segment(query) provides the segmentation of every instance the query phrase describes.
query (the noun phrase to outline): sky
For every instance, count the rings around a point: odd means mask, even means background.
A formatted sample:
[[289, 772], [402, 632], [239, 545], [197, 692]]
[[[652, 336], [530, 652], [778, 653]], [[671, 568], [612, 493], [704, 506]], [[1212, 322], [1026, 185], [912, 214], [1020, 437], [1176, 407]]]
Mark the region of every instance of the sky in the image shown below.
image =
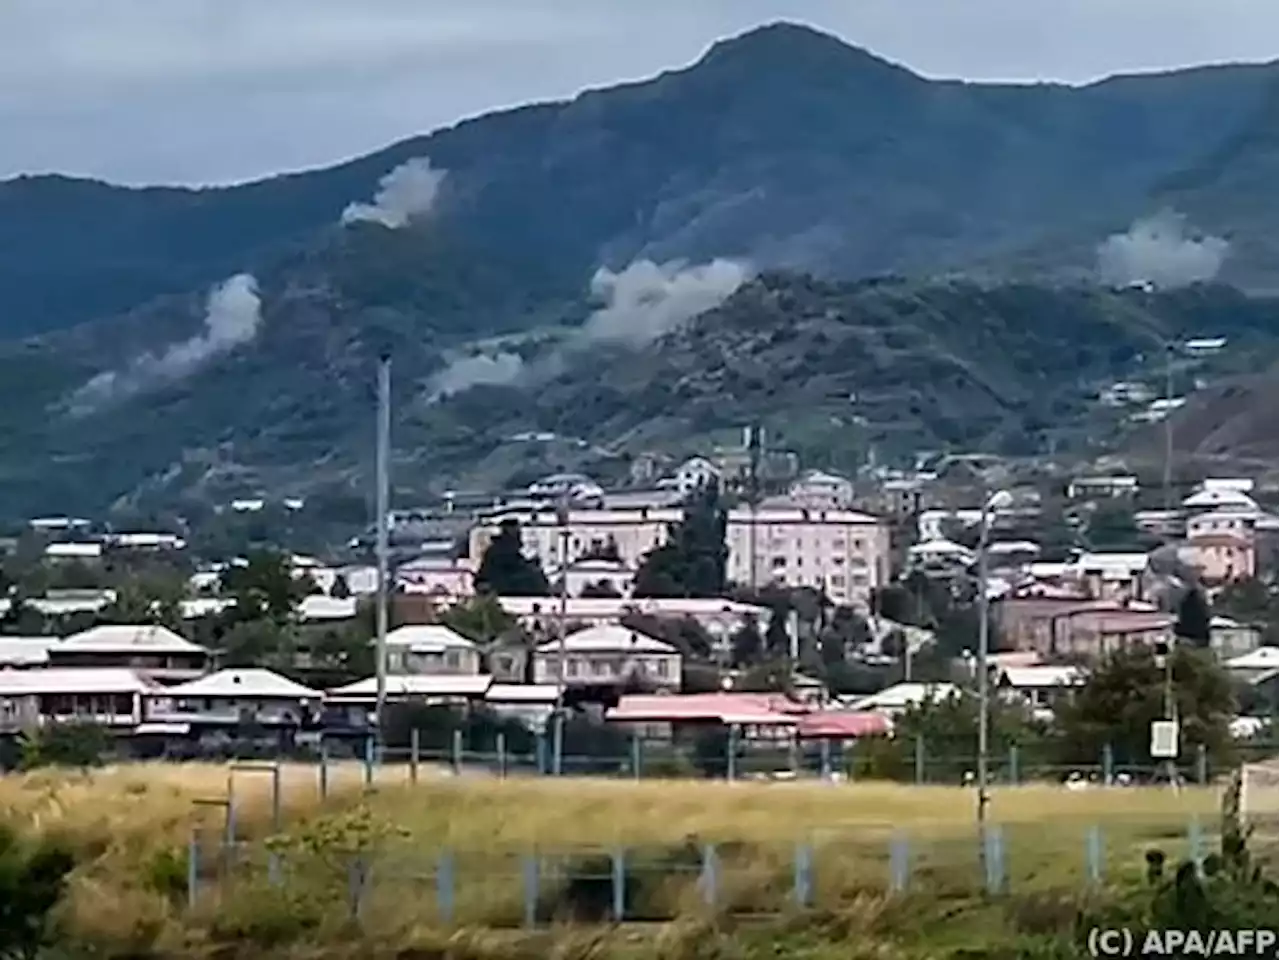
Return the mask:
[[809, 23], [932, 78], [1084, 82], [1117, 72], [1149, 71], [1210, 62], [1275, 59], [1280, 48], [1280, 5], [1274, 0], [0, 0], [0, 179], [24, 172], [61, 172], [130, 184], [234, 182], [332, 163], [492, 110], [640, 78], [693, 62], [715, 40], [778, 19]]

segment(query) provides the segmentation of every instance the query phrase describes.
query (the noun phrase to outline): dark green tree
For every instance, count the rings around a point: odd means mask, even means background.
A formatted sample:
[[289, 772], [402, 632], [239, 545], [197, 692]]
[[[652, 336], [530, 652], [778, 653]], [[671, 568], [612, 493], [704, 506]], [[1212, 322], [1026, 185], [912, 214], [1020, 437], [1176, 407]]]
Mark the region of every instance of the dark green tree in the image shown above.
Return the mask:
[[790, 607], [784, 604], [779, 604], [772, 608], [769, 622], [764, 635], [764, 645], [768, 656], [774, 658], [785, 658], [789, 655], [791, 642], [788, 624], [790, 613]]
[[105, 728], [89, 722], [70, 721], [45, 725], [21, 736], [20, 767], [28, 770], [49, 766], [86, 768], [100, 766], [111, 748], [111, 739]]
[[[1082, 686], [1060, 705], [1056, 713], [1063, 762], [1096, 764], [1107, 744], [1119, 764], [1150, 764], [1150, 723], [1165, 717], [1164, 696], [1166, 673], [1154, 651], [1147, 647], [1131, 647], [1115, 652], [1093, 667]], [[1228, 724], [1237, 710], [1231, 680], [1209, 651], [1175, 644], [1169, 667], [1177, 713], [1181, 723], [1183, 752], [1202, 744], [1216, 762], [1230, 762], [1234, 753]]]
[[1137, 527], [1131, 507], [1122, 503], [1103, 503], [1096, 507], [1088, 521], [1085, 538], [1090, 549], [1098, 551], [1143, 552], [1157, 545], [1157, 540]]
[[683, 520], [671, 527], [667, 541], [644, 556], [637, 573], [633, 595], [639, 598], [702, 597], [721, 597], [725, 595], [728, 550], [725, 538], [727, 519], [717, 488], [710, 486], [695, 491], [685, 502]]
[[476, 587], [479, 592], [500, 596], [547, 596], [550, 591], [546, 577], [538, 563], [524, 556], [519, 524], [514, 520], [503, 521], [496, 536], [489, 543], [483, 555], [476, 577]]
[[1174, 632], [1179, 641], [1201, 649], [1210, 647], [1211, 637], [1211, 612], [1201, 589], [1197, 587], [1188, 591], [1178, 605]]
[[730, 640], [731, 654], [733, 665], [740, 668], [758, 663], [763, 655], [764, 643], [758, 625], [754, 619], [748, 619], [731, 635]]
[[281, 629], [294, 623], [297, 606], [313, 586], [308, 578], [294, 577], [288, 555], [273, 551], [258, 551], [250, 554], [244, 566], [233, 566], [223, 575], [223, 588], [236, 602], [229, 612], [235, 622], [268, 620]]
[[13, 827], [0, 822], [0, 957], [15, 960], [34, 960], [42, 954], [52, 938], [52, 915], [61, 900], [75, 861], [68, 849], [56, 840], [46, 836], [25, 844]]
[[494, 595], [482, 594], [462, 603], [451, 606], [440, 616], [440, 622], [464, 637], [482, 645], [488, 645], [517, 631], [517, 621], [504, 610]]
[[352, 595], [350, 587], [345, 576], [339, 574], [335, 576], [332, 586], [330, 589], [330, 596], [337, 599], [347, 599]]

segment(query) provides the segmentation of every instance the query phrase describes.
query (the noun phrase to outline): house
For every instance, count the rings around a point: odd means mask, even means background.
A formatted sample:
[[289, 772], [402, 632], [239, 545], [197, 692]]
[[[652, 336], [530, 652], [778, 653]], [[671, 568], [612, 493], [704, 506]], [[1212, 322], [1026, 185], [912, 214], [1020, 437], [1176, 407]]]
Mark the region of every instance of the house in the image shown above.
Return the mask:
[[1092, 552], [1083, 554], [1073, 564], [1076, 578], [1090, 598], [1115, 600], [1142, 599], [1145, 594], [1144, 576], [1150, 559], [1146, 553], [1106, 552]]
[[[493, 684], [493, 677], [484, 674], [472, 675], [392, 675], [385, 678], [385, 693], [387, 704], [418, 703], [426, 705], [441, 705], [464, 704], [482, 701]], [[377, 702], [378, 677], [371, 677], [325, 692], [326, 718], [337, 720], [351, 727], [367, 727], [373, 719], [373, 712]]]
[[562, 500], [570, 502], [580, 502], [596, 499], [604, 494], [601, 487], [585, 475], [573, 473], [565, 473], [547, 476], [529, 485], [526, 491], [531, 498], [542, 500]]
[[615, 624], [587, 628], [539, 645], [534, 652], [533, 680], [536, 684], [563, 683], [570, 685], [621, 685], [634, 678], [668, 690], [679, 690], [681, 683], [682, 656], [675, 647], [639, 632]]
[[1210, 646], [1221, 658], [1230, 658], [1248, 654], [1261, 647], [1261, 630], [1257, 626], [1241, 623], [1226, 616], [1213, 616], [1210, 623]]
[[56, 667], [119, 667], [137, 671], [149, 679], [162, 682], [176, 682], [197, 678], [208, 669], [210, 658], [209, 651], [162, 626], [154, 625], [100, 625], [65, 638], [62, 642], [49, 648], [50, 665]]
[[270, 670], [259, 668], [232, 668], [218, 671], [190, 682], [176, 685], [153, 693], [147, 719], [151, 721], [180, 721], [207, 724], [233, 724], [252, 723], [265, 726], [285, 725], [292, 726], [301, 725], [320, 708], [324, 693], [306, 687]]
[[997, 687], [1005, 698], [1019, 702], [1034, 711], [1051, 711], [1071, 690], [1084, 682], [1086, 676], [1080, 668], [1072, 666], [1029, 665], [1001, 667], [997, 669], [995, 678]]
[[855, 494], [854, 484], [844, 477], [815, 470], [804, 473], [788, 490], [788, 498], [798, 504], [812, 508], [821, 508], [837, 510], [847, 509], [852, 506]]
[[686, 460], [679, 465], [671, 477], [657, 482], [660, 488], [672, 489], [682, 494], [687, 494], [702, 487], [718, 483], [721, 477], [721, 470], [710, 460], [699, 455]]
[[1131, 475], [1120, 476], [1086, 476], [1072, 479], [1067, 486], [1067, 496], [1071, 499], [1132, 497], [1138, 493], [1138, 477]]
[[116, 550], [151, 551], [178, 551], [186, 548], [186, 541], [181, 537], [174, 534], [154, 532], [122, 532], [107, 535], [104, 539], [105, 545]]
[[1180, 505], [1186, 512], [1231, 512], [1256, 516], [1261, 512], [1257, 503], [1248, 493], [1232, 485], [1224, 486], [1206, 481], [1201, 488], [1184, 499]]
[[726, 535], [728, 550], [727, 575], [731, 581], [746, 585], [762, 586], [773, 583], [794, 587], [811, 587], [827, 595], [836, 605], [869, 605], [870, 594], [888, 581], [890, 569], [889, 526], [881, 519], [858, 511], [813, 509], [799, 505], [779, 505], [759, 508], [738, 507], [728, 510]]
[[1183, 345], [1183, 352], [1187, 355], [1194, 358], [1202, 358], [1215, 355], [1225, 348], [1227, 342], [1226, 338], [1219, 337], [1211, 338], [1196, 338], [1185, 341]]
[[566, 563], [610, 549], [614, 551], [618, 560], [630, 567], [637, 567], [647, 552], [666, 542], [671, 527], [683, 521], [684, 511], [680, 506], [651, 508], [645, 505], [628, 508], [574, 508], [563, 512], [563, 518], [556, 509], [533, 507], [514, 509], [506, 508], [482, 518], [469, 535], [468, 558], [477, 568], [490, 542], [506, 520], [513, 520], [519, 524], [525, 554], [539, 563], [544, 571], [553, 570]]
[[386, 635], [387, 668], [390, 673], [409, 675], [478, 675], [481, 671], [481, 654], [475, 643], [445, 626], [437, 624], [402, 625]]
[[73, 668], [51, 668], [20, 670], [0, 670], [0, 730], [10, 732], [51, 722], [68, 721], [84, 721], [129, 732], [145, 719], [145, 698], [153, 692], [155, 686], [135, 671], [119, 667]]
[[1121, 608], [1116, 610], [1101, 604], [1068, 611], [1053, 618], [1050, 624], [1049, 648], [1037, 651], [1047, 656], [1089, 659], [1097, 659], [1129, 646], [1139, 645], [1146, 646], [1172, 642], [1175, 617], [1157, 611]]
[[580, 597], [587, 593], [604, 591], [616, 597], [629, 597], [634, 586], [636, 570], [621, 561], [595, 558], [584, 558], [571, 563], [565, 568], [556, 567], [550, 571], [548, 577], [557, 593], [561, 577], [567, 577], [566, 591], [570, 596]]
[[418, 592], [453, 598], [467, 598], [475, 595], [475, 575], [478, 565], [468, 559], [455, 560], [451, 557], [421, 557], [396, 567], [395, 573], [396, 588], [408, 592]]
[[939, 538], [923, 541], [913, 545], [907, 550], [907, 563], [910, 568], [941, 570], [963, 569], [972, 565], [975, 559], [975, 552], [946, 538]]
[[54, 542], [47, 544], [44, 550], [45, 557], [50, 560], [83, 561], [97, 560], [101, 559], [103, 552], [103, 543], [96, 541], [79, 542], [75, 540], [66, 542]]
[[60, 642], [58, 637], [44, 636], [0, 636], [0, 669], [22, 669], [47, 666], [49, 662], [48, 649]]
[[907, 681], [892, 685], [876, 693], [855, 699], [848, 705], [855, 711], [874, 711], [893, 716], [911, 708], [916, 708], [928, 703], [938, 703], [960, 694], [960, 688], [955, 684], [946, 682], [936, 683], [924, 683]]
[[1250, 652], [1227, 660], [1224, 665], [1230, 673], [1250, 682], [1269, 675], [1280, 669], [1280, 647], [1260, 647]]
[[1252, 536], [1228, 533], [1199, 533], [1188, 538], [1178, 551], [1181, 559], [1197, 569], [1202, 580], [1208, 585], [1220, 585], [1234, 580], [1252, 578], [1257, 570], [1255, 543]]

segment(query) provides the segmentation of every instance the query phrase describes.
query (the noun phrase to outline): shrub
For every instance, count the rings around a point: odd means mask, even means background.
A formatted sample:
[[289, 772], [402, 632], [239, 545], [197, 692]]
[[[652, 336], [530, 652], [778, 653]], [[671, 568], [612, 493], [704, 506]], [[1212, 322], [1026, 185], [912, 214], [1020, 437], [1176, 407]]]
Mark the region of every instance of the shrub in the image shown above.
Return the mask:
[[55, 840], [46, 838], [34, 843], [23, 843], [10, 827], [0, 823], [0, 956], [17, 960], [34, 960], [49, 941], [51, 913], [62, 899], [68, 876], [76, 864], [69, 850]]

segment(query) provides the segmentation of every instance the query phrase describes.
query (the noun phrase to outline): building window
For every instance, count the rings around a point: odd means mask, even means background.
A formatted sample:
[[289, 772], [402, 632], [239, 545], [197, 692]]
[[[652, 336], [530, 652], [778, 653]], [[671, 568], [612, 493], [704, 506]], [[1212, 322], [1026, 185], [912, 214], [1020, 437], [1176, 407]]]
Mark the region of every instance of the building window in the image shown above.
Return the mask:
[[667, 658], [657, 658], [654, 662], [654, 667], [656, 675], [662, 678], [668, 678], [670, 674], [670, 664]]
[[579, 674], [579, 661], [575, 658], [571, 658], [566, 661], [566, 675], [570, 677], [577, 677]]
[[445, 656], [445, 662], [447, 666], [452, 669], [457, 669], [460, 665], [460, 655], [458, 651], [448, 651]]
[[776, 556], [772, 558], [771, 563], [772, 568], [777, 569], [785, 568], [787, 564], [786, 556]]

